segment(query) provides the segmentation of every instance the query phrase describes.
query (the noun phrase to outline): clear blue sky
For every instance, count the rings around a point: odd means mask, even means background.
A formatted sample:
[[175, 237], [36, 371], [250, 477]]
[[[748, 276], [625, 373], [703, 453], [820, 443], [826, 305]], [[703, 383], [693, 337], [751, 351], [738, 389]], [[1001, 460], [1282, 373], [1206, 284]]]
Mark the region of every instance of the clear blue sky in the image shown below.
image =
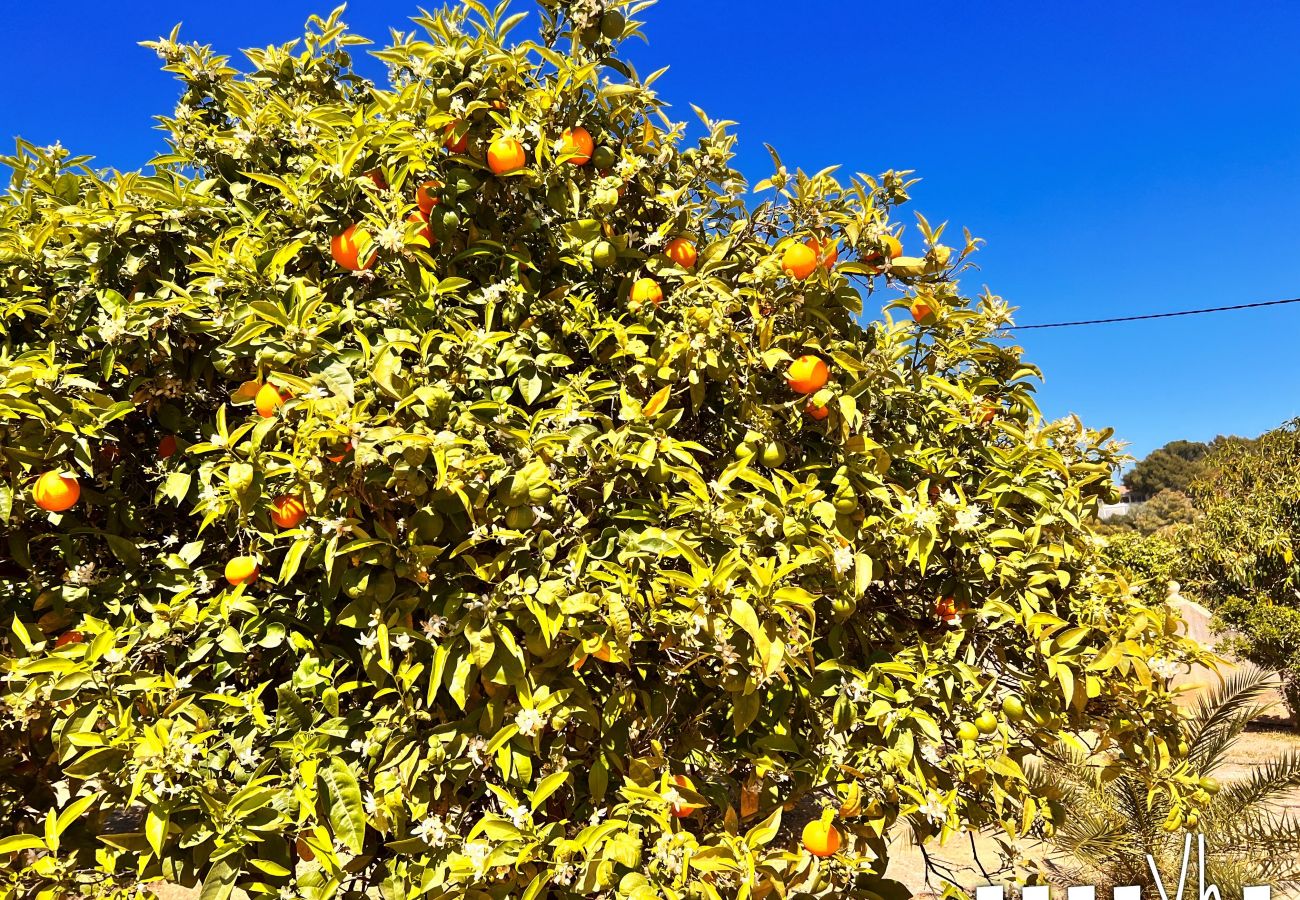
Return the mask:
[[[691, 103], [740, 124], [741, 166], [755, 181], [769, 171], [763, 142], [775, 144], [788, 164], [812, 170], [840, 162], [850, 171], [917, 170], [916, 210], [987, 239], [980, 271], [966, 275], [970, 293], [986, 284], [1018, 307], [1020, 323], [1102, 317], [1300, 296], [1300, 5], [1290, 0], [1069, 4], [954, 0], [895, 3], [746, 0], [663, 0], [649, 15], [650, 46], [632, 45], [641, 70], [672, 66], [658, 87], [684, 119]], [[16, 135], [96, 155], [105, 166], [139, 167], [162, 145], [149, 117], [172, 109], [178, 87], [136, 41], [158, 36], [182, 20], [182, 35], [228, 52], [290, 40], [311, 12], [329, 12], [329, 0], [137, 0], [119, 4], [70, 0], [61, 4], [7, 3], [0, 70], [0, 141]], [[1255, 434], [1300, 413], [1300, 305], [1141, 324], [1023, 333], [1020, 342], [1048, 376], [1040, 398], [1048, 416], [1077, 411], [1090, 425], [1112, 425], [1138, 456], [1174, 438], [1208, 439], [1219, 433]], [[356, 31], [382, 41], [391, 26], [406, 28], [416, 0], [356, 0], [344, 18]]]

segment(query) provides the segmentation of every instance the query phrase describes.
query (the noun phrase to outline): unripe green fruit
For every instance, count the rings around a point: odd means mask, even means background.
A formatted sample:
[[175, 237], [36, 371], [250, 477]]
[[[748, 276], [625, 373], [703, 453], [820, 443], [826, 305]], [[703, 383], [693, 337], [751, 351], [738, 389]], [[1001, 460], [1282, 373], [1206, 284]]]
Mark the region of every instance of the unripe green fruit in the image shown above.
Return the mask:
[[980, 734], [989, 735], [995, 732], [998, 727], [998, 723], [997, 719], [991, 712], [985, 711], [979, 715], [975, 721], [975, 725]]
[[978, 740], [980, 733], [976, 725], [970, 722], [962, 722], [957, 729], [957, 736], [964, 741], [973, 741]]
[[837, 512], [847, 515], [857, 511], [859, 504], [856, 494], [849, 492], [837, 494], [834, 500], [834, 506]]
[[833, 617], [836, 622], [842, 622], [846, 620], [856, 611], [857, 605], [856, 600], [851, 597], [837, 596], [832, 599], [832, 609]]
[[600, 241], [594, 247], [592, 253], [592, 262], [597, 269], [607, 269], [612, 267], [617, 262], [618, 256], [616, 248], [609, 241]]
[[1221, 787], [1218, 781], [1212, 777], [1208, 776], [1204, 776], [1199, 781], [1200, 786], [1207, 794], [1214, 795], [1220, 791]]
[[774, 468], [783, 465], [786, 459], [786, 452], [784, 447], [780, 442], [772, 441], [763, 448], [761, 458], [762, 463], [766, 466]]
[[512, 530], [521, 531], [531, 527], [535, 521], [535, 514], [529, 506], [515, 506], [506, 511], [505, 522], [506, 526]]
[[1003, 712], [1011, 722], [1018, 722], [1024, 719], [1025, 715], [1025, 709], [1023, 703], [1020, 698], [1014, 695], [1009, 695], [1003, 699], [1002, 708]]
[[614, 150], [610, 147], [602, 145], [595, 149], [592, 156], [592, 163], [597, 170], [603, 171], [612, 168], [615, 164], [617, 160], [617, 155]]
[[656, 458], [647, 470], [646, 473], [647, 480], [655, 484], [661, 484], [666, 483], [670, 478], [672, 474], [662, 459]]
[[600, 33], [608, 40], [616, 40], [622, 37], [626, 27], [626, 20], [622, 13], [616, 10], [608, 10], [600, 19]]

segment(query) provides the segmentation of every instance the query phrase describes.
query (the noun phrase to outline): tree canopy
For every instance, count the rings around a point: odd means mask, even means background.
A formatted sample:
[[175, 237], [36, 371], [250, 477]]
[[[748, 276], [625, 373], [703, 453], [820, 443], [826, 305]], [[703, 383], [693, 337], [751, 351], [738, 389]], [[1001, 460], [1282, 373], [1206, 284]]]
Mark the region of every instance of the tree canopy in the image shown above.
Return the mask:
[[[927, 840], [994, 823], [1010, 841], [1060, 821], [1066, 811], [1024, 778], [1023, 760], [1091, 735], [1109, 759], [1146, 759], [1157, 773], [1149, 787], [1177, 810], [1197, 808], [1196, 776], [1182, 759], [1169, 675], [1196, 654], [1159, 598], [1135, 597], [1101, 563], [1089, 522], [1112, 490], [1116, 445], [1074, 419], [1044, 422], [1032, 402], [1037, 372], [1002, 336], [1009, 310], [995, 295], [965, 296], [957, 280], [977, 242], [942, 243], [943, 227], [900, 218], [909, 178], [790, 170], [774, 152], [771, 175], [752, 187], [731, 165], [736, 137], [703, 114], [691, 137], [616, 48], [641, 32], [639, 3], [547, 0], [534, 39], [510, 42], [520, 18], [470, 2], [418, 18], [376, 54], [392, 75], [383, 87], [356, 75], [340, 13], [311, 20], [302, 41], [247, 52], [246, 68], [176, 35], [151, 43], [185, 91], [164, 125], [171, 147], [146, 173], [103, 172], [62, 150], [20, 143], [0, 212], [0, 506], [11, 559], [0, 583], [0, 817], [3, 890], [38, 896], [129, 896], [153, 878], [204, 884], [204, 900], [243, 890], [256, 897], [703, 897], [889, 894], [887, 830], [902, 825]], [[888, 312], [861, 320], [865, 297]]]

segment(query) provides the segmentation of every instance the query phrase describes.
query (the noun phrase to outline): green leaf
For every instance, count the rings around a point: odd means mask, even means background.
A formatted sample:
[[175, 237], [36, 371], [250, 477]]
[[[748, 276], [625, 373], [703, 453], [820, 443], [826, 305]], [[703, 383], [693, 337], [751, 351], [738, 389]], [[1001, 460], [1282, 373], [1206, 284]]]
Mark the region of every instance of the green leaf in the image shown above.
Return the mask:
[[351, 770], [341, 759], [336, 756], [331, 758], [329, 765], [322, 770], [321, 777], [325, 783], [328, 811], [328, 819], [336, 839], [341, 840], [353, 855], [358, 855], [363, 851], [366, 823], [365, 810], [358, 782]]
[[227, 900], [231, 894], [235, 883], [240, 873], [238, 855], [230, 855], [222, 858], [213, 864], [204, 879], [198, 900]]
[[39, 836], [23, 834], [0, 838], [0, 854], [13, 853], [28, 850], [45, 849], [46, 844]]

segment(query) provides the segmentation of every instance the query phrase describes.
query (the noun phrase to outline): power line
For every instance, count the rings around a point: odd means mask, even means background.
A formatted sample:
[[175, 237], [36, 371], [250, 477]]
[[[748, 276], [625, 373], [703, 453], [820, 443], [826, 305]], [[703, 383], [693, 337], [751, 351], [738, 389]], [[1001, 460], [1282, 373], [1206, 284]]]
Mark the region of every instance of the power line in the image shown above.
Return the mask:
[[1149, 320], [1248, 309], [1277, 306], [1296, 303], [1300, 303], [1300, 297], [1287, 299], [1181, 311], [1089, 320], [1043, 324], [1019, 325], [1008, 326], [1008, 331], [1073, 327]]

